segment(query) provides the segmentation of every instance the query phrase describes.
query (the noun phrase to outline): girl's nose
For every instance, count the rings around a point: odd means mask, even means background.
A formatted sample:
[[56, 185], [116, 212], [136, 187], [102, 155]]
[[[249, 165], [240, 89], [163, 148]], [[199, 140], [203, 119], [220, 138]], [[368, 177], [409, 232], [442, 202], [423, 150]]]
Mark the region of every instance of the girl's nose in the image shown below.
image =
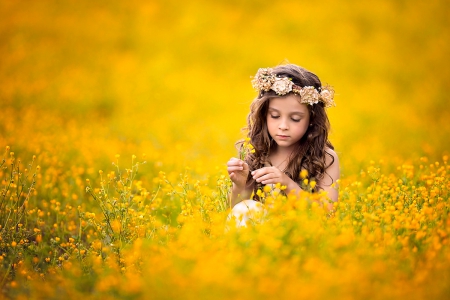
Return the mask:
[[279, 128], [280, 130], [284, 130], [288, 129], [288, 126], [286, 120], [281, 120], [280, 125], [279, 123]]

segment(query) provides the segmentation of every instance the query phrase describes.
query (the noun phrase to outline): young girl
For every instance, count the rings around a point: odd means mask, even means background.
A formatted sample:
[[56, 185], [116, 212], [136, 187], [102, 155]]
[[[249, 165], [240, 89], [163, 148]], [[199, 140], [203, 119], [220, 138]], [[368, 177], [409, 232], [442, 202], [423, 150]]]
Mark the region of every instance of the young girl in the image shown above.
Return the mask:
[[[334, 105], [333, 99], [334, 91], [329, 87], [323, 87], [318, 77], [310, 71], [293, 64], [288, 64], [270, 68], [259, 69], [251, 84], [258, 92], [258, 96], [251, 104], [247, 120], [247, 142], [255, 148], [245, 155], [245, 159], [232, 158], [228, 161], [227, 166], [230, 179], [233, 183], [230, 197], [233, 214], [237, 217], [244, 215], [244, 226], [245, 222], [245, 212], [261, 206], [253, 200], [248, 200], [252, 193], [257, 201], [256, 191], [264, 185], [279, 183], [287, 188], [283, 191], [288, 194], [294, 191], [298, 193], [302, 190], [300, 173], [307, 174], [309, 181], [316, 181], [314, 191], [325, 190], [332, 201], [337, 201], [338, 191], [333, 185], [339, 177], [339, 162], [333, 146], [328, 139], [329, 122], [325, 109]], [[243, 148], [243, 140], [239, 143]]]

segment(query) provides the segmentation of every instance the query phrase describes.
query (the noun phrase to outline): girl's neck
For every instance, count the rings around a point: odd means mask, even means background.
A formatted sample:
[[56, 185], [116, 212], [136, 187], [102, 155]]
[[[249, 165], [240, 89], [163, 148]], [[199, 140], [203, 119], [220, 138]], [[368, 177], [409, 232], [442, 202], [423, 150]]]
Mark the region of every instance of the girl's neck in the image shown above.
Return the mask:
[[280, 169], [280, 170], [284, 170], [287, 166], [289, 162], [289, 159], [292, 153], [293, 149], [276, 147], [271, 153], [269, 158], [272, 165]]
[[271, 156], [278, 157], [289, 157], [292, 153], [294, 149], [293, 147], [286, 148], [284, 147], [277, 147], [273, 149], [272, 154]]

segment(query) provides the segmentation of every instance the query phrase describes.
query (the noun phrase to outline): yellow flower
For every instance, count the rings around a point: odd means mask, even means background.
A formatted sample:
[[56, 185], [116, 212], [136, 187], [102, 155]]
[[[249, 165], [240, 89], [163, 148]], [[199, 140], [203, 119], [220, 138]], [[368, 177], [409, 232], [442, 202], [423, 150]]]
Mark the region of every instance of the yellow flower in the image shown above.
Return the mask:
[[250, 142], [251, 139], [248, 136], [246, 139], [245, 137], [244, 143], [243, 143], [239, 153], [240, 159], [243, 160], [245, 159], [248, 153], [255, 153], [255, 151], [254, 147]]
[[302, 169], [304, 170], [301, 170], [300, 174], [300, 178], [303, 179], [305, 179], [308, 175], [308, 171], [306, 169]]
[[116, 219], [117, 220], [113, 220], [111, 223], [112, 229], [115, 231], [113, 232], [119, 233], [121, 228], [121, 223], [120, 221]]

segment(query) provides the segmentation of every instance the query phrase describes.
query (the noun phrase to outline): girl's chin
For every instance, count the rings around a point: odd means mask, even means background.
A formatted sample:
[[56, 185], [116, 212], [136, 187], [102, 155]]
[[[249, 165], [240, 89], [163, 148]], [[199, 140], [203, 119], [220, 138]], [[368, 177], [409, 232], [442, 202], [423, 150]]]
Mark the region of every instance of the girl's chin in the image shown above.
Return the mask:
[[276, 141], [277, 146], [281, 148], [290, 148], [294, 146], [295, 145], [290, 142], [282, 141]]

